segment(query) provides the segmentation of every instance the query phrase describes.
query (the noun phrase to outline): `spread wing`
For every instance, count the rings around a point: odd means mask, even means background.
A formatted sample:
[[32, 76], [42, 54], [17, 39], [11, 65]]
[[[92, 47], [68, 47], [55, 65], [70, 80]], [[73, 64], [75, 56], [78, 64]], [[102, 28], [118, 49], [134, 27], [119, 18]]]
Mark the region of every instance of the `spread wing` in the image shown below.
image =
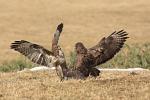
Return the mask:
[[50, 67], [51, 66], [50, 63], [55, 62], [57, 59], [54, 57], [52, 52], [46, 49], [39, 45], [35, 44], [32, 43], [24, 40], [20, 40], [22, 41], [13, 41], [15, 42], [11, 44], [11, 49], [15, 49], [14, 50], [19, 52], [25, 56], [33, 62], [41, 65]]
[[127, 36], [128, 34], [123, 30], [117, 32], [116, 31], [111, 34], [111, 35], [106, 38], [105, 37], [101, 39], [101, 40], [98, 44], [93, 47], [89, 49], [88, 48], [88, 52], [94, 56], [95, 58], [95, 65], [94, 63], [93, 67], [98, 65], [104, 63], [114, 57], [115, 54], [120, 51], [120, 50], [123, 46], [125, 42], [128, 37]]

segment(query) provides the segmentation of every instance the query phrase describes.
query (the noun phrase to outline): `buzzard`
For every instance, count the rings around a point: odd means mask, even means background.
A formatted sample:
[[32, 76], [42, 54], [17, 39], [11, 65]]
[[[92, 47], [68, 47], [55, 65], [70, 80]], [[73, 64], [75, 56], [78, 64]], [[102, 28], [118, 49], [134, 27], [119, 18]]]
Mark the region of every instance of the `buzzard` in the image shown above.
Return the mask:
[[43, 47], [37, 44], [32, 43], [25, 40], [15, 41], [12, 43], [11, 44], [11, 49], [15, 49], [14, 50], [19, 52], [25, 56], [33, 62], [37, 64], [42, 65], [49, 67], [55, 67], [57, 75], [59, 76], [61, 80], [71, 78], [80, 79], [84, 79], [90, 76], [96, 77], [99, 76], [100, 72], [96, 67], [97, 66], [104, 63], [114, 57], [120, 50], [123, 46], [127, 38], [128, 33], [125, 31], [124, 30], [116, 31], [111, 34], [107, 37], [102, 38], [97, 44], [90, 48], [86, 48], [81, 42], [76, 43], [75, 46], [76, 58], [75, 63], [73, 68], [69, 68], [66, 63], [66, 61], [64, 53], [61, 48], [58, 44], [59, 38], [63, 28], [63, 23], [62, 23], [58, 25], [52, 41], [52, 49], [51, 51], [46, 49]]

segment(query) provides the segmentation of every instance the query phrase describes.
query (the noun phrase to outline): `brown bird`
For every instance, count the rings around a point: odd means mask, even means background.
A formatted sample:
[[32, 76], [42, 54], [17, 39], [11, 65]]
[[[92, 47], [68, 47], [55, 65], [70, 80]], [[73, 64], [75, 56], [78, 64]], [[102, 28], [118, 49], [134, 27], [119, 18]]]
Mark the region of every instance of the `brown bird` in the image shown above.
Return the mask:
[[80, 70], [80, 72], [84, 74], [85, 78], [86, 77], [90, 75], [95, 76], [95, 77], [99, 75], [100, 71], [95, 68], [97, 66], [104, 63], [114, 57], [115, 54], [119, 52], [122, 47], [123, 47], [124, 43], [128, 37], [127, 36], [128, 34], [123, 30], [117, 32], [116, 31], [111, 34], [111, 35], [106, 38], [105, 37], [100, 40], [99, 43], [92, 47], [88, 49], [86, 48], [85, 47], [81, 42], [76, 43], [75, 48], [75, 50], [77, 54], [77, 59], [75, 65], [76, 69], [79, 70]]
[[54, 35], [52, 42], [52, 51], [50, 51], [41, 46], [37, 44], [32, 43], [24, 40], [19, 41], [15, 41], [15, 42], [11, 44], [11, 49], [15, 49], [14, 50], [19, 52], [31, 60], [32, 62], [49, 67], [54, 67], [56, 68], [56, 72], [57, 74], [60, 78], [62, 80], [69, 77], [79, 79], [83, 79], [89, 76], [90, 75], [96, 77], [99, 75], [100, 71], [97, 69], [95, 67], [103, 63], [104, 63], [114, 57], [115, 54], [120, 51], [121, 48], [123, 47], [124, 43], [128, 37], [127, 36], [128, 34], [123, 30], [116, 32], [116, 31], [106, 38], [105, 37], [101, 39], [99, 43], [92, 47], [88, 49], [80, 42], [76, 43], [75, 45], [76, 57], [77, 55], [76, 60], [74, 65], [74, 69], [71, 69], [67, 67], [65, 56], [63, 52], [58, 44], [58, 41], [63, 28], [63, 23], [59, 24]]
[[41, 46], [37, 44], [32, 43], [24, 40], [16, 41], [12, 42], [10, 47], [16, 51], [20, 52], [22, 54], [28, 58], [28, 59], [37, 64], [49, 67], [55, 67], [56, 69], [56, 71], [57, 75], [61, 78], [59, 79], [63, 79], [65, 74], [62, 72], [65, 72], [67, 68], [65, 57], [63, 52], [58, 44], [59, 37], [61, 32], [62, 32], [63, 26], [62, 22], [61, 24], [59, 24], [54, 35], [52, 42], [52, 51], [50, 51]]

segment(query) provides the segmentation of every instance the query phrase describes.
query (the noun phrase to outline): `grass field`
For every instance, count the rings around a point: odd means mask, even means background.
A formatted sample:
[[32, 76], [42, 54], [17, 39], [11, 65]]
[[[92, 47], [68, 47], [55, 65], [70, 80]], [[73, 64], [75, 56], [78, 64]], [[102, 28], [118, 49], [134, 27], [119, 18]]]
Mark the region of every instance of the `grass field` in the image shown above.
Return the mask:
[[[129, 38], [127, 42], [127, 46], [128, 45], [134, 49], [130, 48], [131, 51], [126, 52], [126, 47], [124, 48], [117, 57], [104, 65], [101, 66], [106, 67], [111, 67], [111, 65], [124, 68], [123, 64], [130, 65], [125, 67], [136, 67], [140, 65], [139, 67], [149, 68], [149, 59], [150, 55], [148, 49], [149, 51], [150, 35], [149, 31], [150, 21], [150, 1], [148, 0], [96, 0], [92, 1], [86, 0], [29, 0], [0, 0], [0, 66], [6, 65], [13, 60], [20, 59], [21, 55], [10, 49], [10, 43], [16, 40], [24, 39], [41, 45], [49, 49], [50, 49], [51, 45], [52, 37], [56, 27], [60, 22], [64, 22], [64, 29], [60, 39], [60, 44], [64, 51], [66, 55], [68, 62], [70, 53], [74, 48], [74, 44], [79, 41], [83, 42], [86, 47], [90, 47], [99, 41], [102, 37], [107, 36], [113, 31], [122, 29], [126, 30], [129, 34]], [[65, 81], [61, 83], [53, 72], [32, 72], [22, 73], [11, 72], [7, 73], [0, 73], [0, 99], [5, 100], [31, 100], [50, 100], [54, 99], [59, 100], [69, 99], [77, 100], [75, 99], [106, 100], [148, 100], [150, 97], [150, 76], [149, 72], [138, 73], [137, 75], [132, 75], [128, 73], [103, 73], [96, 79], [90, 78], [86, 80], [71, 80]], [[6, 69], [0, 68], [0, 70], [10, 70], [8, 65]], [[22, 61], [20, 61], [14, 64], [18, 65], [22, 64]], [[25, 66], [17, 68], [20, 70]], [[130, 60], [126, 54], [130, 55]], [[121, 58], [121, 63], [117, 61]], [[126, 59], [123, 58], [125, 55]], [[11, 68], [15, 70], [15, 68]], [[148, 46], [144, 45], [147, 44]]]
[[34, 72], [14, 73], [1, 73], [0, 76], [0, 87], [1, 85], [0, 92], [0, 98], [3, 100], [33, 100], [78, 100], [84, 100], [82, 99], [91, 100], [149, 100], [150, 96], [150, 72], [138, 73], [137, 75], [133, 75], [128, 73], [121, 73], [117, 72], [113, 73], [107, 72], [101, 74], [97, 79], [89, 78], [85, 80], [70, 80], [62, 82], [60, 82], [58, 78], [54, 72], [49, 72], [45, 71], [47, 72]]

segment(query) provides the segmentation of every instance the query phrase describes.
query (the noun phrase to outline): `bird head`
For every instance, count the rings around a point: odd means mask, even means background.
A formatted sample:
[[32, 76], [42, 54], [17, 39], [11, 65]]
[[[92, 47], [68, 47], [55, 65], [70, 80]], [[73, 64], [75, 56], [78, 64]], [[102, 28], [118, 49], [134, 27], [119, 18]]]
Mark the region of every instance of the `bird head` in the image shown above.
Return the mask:
[[87, 50], [84, 45], [80, 42], [79, 42], [75, 44], [75, 50], [77, 54], [83, 54], [87, 53]]

